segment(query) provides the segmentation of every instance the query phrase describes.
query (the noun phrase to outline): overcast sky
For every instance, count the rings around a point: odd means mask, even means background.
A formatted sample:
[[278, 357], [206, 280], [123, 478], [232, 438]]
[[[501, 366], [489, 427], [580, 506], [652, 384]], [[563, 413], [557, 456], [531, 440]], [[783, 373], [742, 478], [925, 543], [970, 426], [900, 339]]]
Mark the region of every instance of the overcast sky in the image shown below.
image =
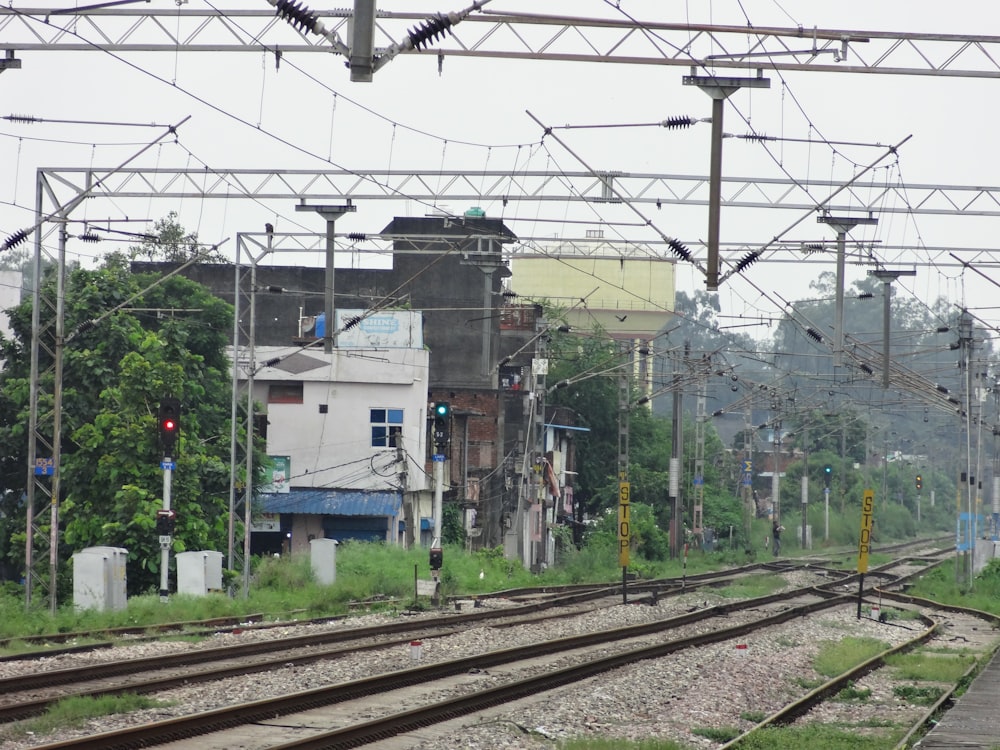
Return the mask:
[[[22, 51], [22, 69], [0, 73], [0, 114], [67, 120], [170, 124], [192, 118], [135, 164], [150, 167], [293, 169], [405, 169], [582, 171], [586, 168], [706, 176], [709, 170], [710, 124], [677, 130], [652, 127], [557, 130], [547, 139], [528, 111], [546, 125], [642, 124], [678, 116], [709, 117], [712, 102], [704, 92], [681, 83], [688, 69], [675, 67], [446, 57], [440, 74], [435, 56], [401, 55], [376, 73], [373, 83], [351, 83], [340, 55], [287, 55], [276, 71], [274, 54], [133, 53]], [[726, 139], [722, 170], [728, 175], [797, 180], [845, 180], [886, 153], [886, 146], [913, 137], [865, 178], [874, 184], [998, 185], [995, 79], [766, 71], [771, 89], [737, 91], [726, 103], [725, 130], [734, 134], [759, 133], [787, 138], [765, 149], [746, 140]], [[993, 3], [916, 0], [822, 3], [809, 0], [492, 1], [486, 9], [669, 23], [802, 27], [807, 48], [810, 28], [973, 34], [1000, 33], [1000, 7]], [[0, 119], [0, 235], [32, 225], [37, 168], [118, 165], [163, 130], [90, 124], [23, 124]], [[268, 221], [280, 231], [323, 231], [318, 216], [295, 211], [293, 202], [94, 200], [74, 212], [74, 218], [157, 220], [172, 211], [205, 242], [224, 242], [231, 252], [235, 233], [260, 231]], [[787, 251], [761, 261], [719, 287], [720, 302], [727, 314], [767, 318], [781, 313], [776, 301], [809, 297], [808, 281], [833, 267], [833, 256], [808, 264]], [[993, 326], [1000, 320], [997, 285], [968, 270], [923, 265], [926, 255], [888, 249], [875, 252], [888, 267], [917, 269], [917, 277], [900, 280], [901, 294], [968, 305]], [[875, 228], [857, 228], [851, 238], [887, 246], [996, 247], [997, 220], [885, 213]], [[581, 237], [590, 222], [641, 221], [624, 207], [511, 204], [482, 205], [489, 216], [502, 216], [519, 236]], [[721, 240], [755, 247], [780, 234], [796, 241], [834, 240], [833, 231], [800, 212], [775, 209], [723, 210]], [[705, 206], [645, 206], [639, 209], [662, 233], [694, 246], [708, 236]], [[373, 201], [338, 222], [338, 232], [378, 232], [393, 215], [423, 215], [435, 207], [414, 201]], [[434, 13], [463, 7], [410, 1], [379, 2], [382, 10]], [[266, 0], [208, 3], [192, 0], [182, 8], [268, 9]], [[681, 263], [677, 287], [689, 292], [705, 288], [701, 271]], [[70, 241], [70, 256], [84, 260], [111, 246]], [[608, 238], [650, 239], [648, 230], [606, 229]], [[558, 41], [560, 51], [589, 52], [584, 42], [569, 34]], [[985, 256], [976, 259], [983, 274], [1000, 280], [1000, 270]], [[694, 35], [677, 33], [655, 37], [666, 46], [684, 42]], [[79, 25], [74, 33], [99, 44], [98, 31]], [[175, 9], [174, 0], [152, 0], [137, 7]], [[283, 42], [288, 29], [274, 28], [267, 44]], [[18, 2], [15, 7], [26, 14], [41, 6]], [[755, 71], [718, 70], [720, 75], [753, 75]], [[851, 266], [850, 278], [860, 278], [868, 269]], [[459, 214], [467, 205], [441, 205]], [[702, 45], [698, 55], [719, 53]], [[755, 42], [748, 32], [741, 48]]]

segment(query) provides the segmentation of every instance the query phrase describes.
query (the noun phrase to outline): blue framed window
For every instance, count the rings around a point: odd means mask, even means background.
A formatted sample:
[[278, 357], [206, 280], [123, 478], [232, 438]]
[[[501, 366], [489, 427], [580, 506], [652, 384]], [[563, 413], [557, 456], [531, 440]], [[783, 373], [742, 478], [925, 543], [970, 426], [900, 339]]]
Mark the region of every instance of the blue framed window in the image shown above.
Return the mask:
[[402, 432], [403, 420], [403, 409], [393, 408], [370, 408], [371, 446], [375, 448], [395, 448]]

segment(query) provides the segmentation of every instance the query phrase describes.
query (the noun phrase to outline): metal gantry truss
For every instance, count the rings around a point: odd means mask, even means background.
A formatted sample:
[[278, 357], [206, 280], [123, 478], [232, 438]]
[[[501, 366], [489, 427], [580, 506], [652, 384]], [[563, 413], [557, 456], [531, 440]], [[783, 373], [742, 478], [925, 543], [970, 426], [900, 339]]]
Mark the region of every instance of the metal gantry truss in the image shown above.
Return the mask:
[[[1000, 78], [1000, 36], [678, 24], [631, 20], [614, 11], [607, 19], [485, 12], [475, 13], [426, 48], [408, 50], [406, 54], [456, 57], [610, 63], [684, 68], [689, 71], [730, 69], [981, 78]], [[100, 183], [102, 196], [160, 197], [384, 200], [390, 198], [492, 202], [529, 201], [544, 204], [631, 202], [635, 206], [673, 204], [709, 205], [707, 176], [599, 173], [388, 171], [167, 170], [120, 170]], [[78, 8], [0, 7], [0, 72], [24, 67], [18, 53], [63, 52], [268, 52], [276, 56], [310, 53], [343, 54], [322, 37], [310, 37], [284, 21], [262, 2], [256, 8], [236, 9], [151, 8], [128, 6]], [[960, 216], [1000, 216], [1000, 188], [910, 184], [897, 202], [895, 186], [868, 186], [865, 196], [844, 190], [844, 205], [826, 204], [828, 211], [858, 210], [860, 205], [883, 214], [896, 212]], [[30, 454], [35, 457], [58, 453], [59, 376], [51, 399], [37, 391], [39, 347], [51, 352], [62, 345], [62, 331], [39, 330], [39, 276], [36, 272]], [[818, 201], [798, 181], [723, 177], [725, 207], [815, 209]], [[38, 170], [37, 201], [39, 220], [45, 198], [61, 206], [57, 194], [66, 189], [79, 196], [92, 189], [99, 169]], [[436, 13], [376, 12], [373, 54], [399, 46], [410, 28]], [[327, 27], [349, 39], [350, 10], [318, 12]], [[59, 486], [53, 481], [53, 528]], [[36, 238], [36, 270], [43, 249]], [[35, 531], [29, 518], [29, 549]], [[809, 180], [810, 187], [823, 187], [823, 181]]]
[[[55, 205], [100, 183], [94, 198], [122, 199], [215, 200], [245, 199], [289, 202], [416, 201], [431, 205], [470, 203], [501, 208], [500, 218], [516, 226], [519, 212], [504, 217], [504, 207], [512, 203], [557, 206], [601, 207], [601, 219], [571, 219], [562, 209], [554, 220], [566, 225], [583, 224], [594, 236], [556, 240], [523, 236], [513, 253], [569, 256], [674, 257], [664, 240], [633, 217], [613, 213], [620, 200], [609, 198], [606, 185], [612, 181], [618, 194], [640, 207], [668, 205], [707, 205], [708, 177], [697, 175], [534, 171], [515, 173], [502, 171], [420, 170], [323, 170], [123, 168], [108, 176], [108, 170], [94, 167], [39, 168], [38, 187], [45, 199]], [[843, 190], [836, 204], [825, 204], [829, 211], [894, 213], [962, 218], [1000, 218], [1000, 186], [907, 184]], [[807, 213], [816, 210], [817, 200], [811, 196], [803, 179], [723, 177], [722, 206], [743, 209], [782, 209]], [[998, 261], [993, 247], [886, 246], [853, 241], [847, 245], [851, 264], [878, 266], [877, 251], [911, 251], [914, 265], [933, 263], [935, 267], [962, 265], [951, 253], [959, 252], [983, 268]], [[747, 250], [769, 245], [763, 260], [778, 259], [797, 262], [833, 262], [834, 243], [771, 240], [756, 244], [750, 239], [737, 243], [722, 243], [722, 262], [734, 268]], [[393, 237], [346, 235], [340, 239], [346, 248], [390, 253]], [[316, 235], [286, 236], [283, 242], [302, 242], [302, 250], [316, 250]], [[825, 192], [839, 185], [834, 181], [810, 180], [807, 185]], [[699, 240], [691, 243], [695, 260], [705, 256], [706, 248]], [[543, 219], [535, 209], [527, 220], [534, 230]]]
[[[708, 206], [708, 176], [662, 173], [564, 171], [444, 170], [435, 167], [395, 170], [357, 168], [312, 170], [196, 168], [125, 168], [104, 179], [96, 195], [118, 198], [225, 199], [240, 198], [329, 201], [352, 199], [356, 201], [423, 201], [428, 203], [477, 202], [481, 205], [512, 203], [613, 205], [625, 202], [646, 208], [667, 205]], [[829, 212], [979, 217], [1000, 218], [1000, 186], [925, 184], [918, 183], [890, 184], [868, 182], [844, 190], [835, 201], [824, 206]], [[730, 208], [814, 211], [830, 191], [842, 187], [844, 182], [816, 179], [723, 176], [722, 206]], [[78, 194], [106, 171], [96, 167], [40, 168], [39, 175], [49, 195]], [[608, 184], [614, 185], [615, 194], [608, 192]]]
[[[615, 11], [601, 18], [499, 12], [485, 9], [466, 18], [431, 45], [404, 54], [455, 57], [614, 63], [634, 65], [745, 70], [756, 68], [783, 71], [991, 78], [1000, 78], [1000, 36], [788, 27], [761, 27], [668, 23], [642, 19], [632, 20]], [[282, 55], [309, 53], [340, 54], [324, 37], [303, 33], [279, 18], [263, 0], [244, 9], [187, 8], [164, 2], [164, 7], [126, 6], [84, 9], [17, 7], [0, 8], [0, 50], [15, 52], [91, 51], [130, 52], [271, 52]], [[436, 9], [423, 12], [375, 12], [374, 55], [402, 45], [412, 27], [438, 14]], [[351, 9], [313, 10], [331, 32], [350, 40]], [[8, 54], [8, 67], [18, 67], [21, 61]]]
[[[59, 258], [47, 257], [63, 266], [61, 258], [66, 238], [65, 225], [79, 196], [90, 195], [96, 199], [163, 198], [282, 200], [294, 204], [309, 200], [396, 200], [421, 196], [434, 201], [441, 200], [443, 190], [451, 201], [465, 196], [476, 201], [559, 203], [571, 202], [612, 204], [605, 191], [609, 177], [580, 172], [570, 176], [580, 182], [579, 188], [566, 189], [567, 174], [540, 172], [513, 175], [506, 173], [419, 171], [415, 172], [311, 170], [247, 170], [147, 169], [119, 167], [112, 170], [93, 168], [44, 168], [37, 171], [36, 204], [39, 232], [35, 237], [37, 262], [49, 251], [40, 240], [44, 232], [43, 217], [59, 215], [52, 223], [61, 233]], [[926, 191], [906, 212], [953, 216], [1000, 216], [1000, 188], [977, 186], [909, 186], [906, 191], [911, 201], [920, 190]], [[613, 178], [620, 193], [639, 203], [704, 203], [698, 192], [707, 187], [707, 177], [615, 174]], [[816, 205], [805, 197], [791, 198], [802, 186], [794, 180], [757, 180], [729, 178], [734, 190], [723, 196], [724, 206], [810, 210]], [[59, 374], [53, 394], [41, 394], [38, 376], [33, 377], [30, 461], [55, 455], [58, 433]], [[627, 251], [661, 257], [669, 255], [656, 239], [614, 244], [600, 237], [556, 243], [560, 253]], [[55, 510], [54, 497], [58, 503], [58, 486], [55, 479], [49, 491], [44, 472], [31, 476], [29, 495], [36, 490], [49, 498], [48, 509], [32, 506], [30, 545], [39, 540], [43, 512]], [[936, 406], [945, 406], [932, 385], [892, 364], [894, 382]], [[61, 332], [47, 328], [42, 331], [35, 320], [33, 358], [37, 363], [40, 348], [52, 353], [63, 343]], [[864, 365], [878, 359], [861, 344], [847, 355]], [[979, 265], [993, 254], [989, 248], [967, 248]], [[301, 244], [318, 250], [322, 234], [308, 234]], [[473, 179], [481, 185], [484, 174], [495, 177], [488, 193], [482, 188], [473, 189]], [[345, 250], [370, 241], [348, 234]], [[522, 243], [520, 251], [536, 253], [544, 246], [540, 243]], [[450, 177], [439, 190], [430, 190], [432, 174], [436, 184], [443, 173]], [[381, 181], [393, 181], [393, 190], [375, 189]], [[28, 570], [29, 584], [43, 579], [36, 571]], [[654, 197], [652, 185], [662, 186], [662, 197]], [[58, 518], [52, 517], [51, 530], [58, 529]], [[41, 301], [35, 288], [36, 316]], [[49, 545], [50, 559], [56, 554], [55, 545]], [[864, 262], [864, 252], [859, 244], [859, 262]], [[878, 211], [888, 214], [893, 209], [879, 206]], [[288, 241], [299, 242], [298, 234]]]

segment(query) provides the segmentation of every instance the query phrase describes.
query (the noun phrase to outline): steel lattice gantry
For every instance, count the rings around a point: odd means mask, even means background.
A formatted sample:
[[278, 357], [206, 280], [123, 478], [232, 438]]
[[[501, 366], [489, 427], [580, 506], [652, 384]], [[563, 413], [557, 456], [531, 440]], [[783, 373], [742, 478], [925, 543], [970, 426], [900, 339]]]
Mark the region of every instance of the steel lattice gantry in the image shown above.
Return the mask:
[[[611, 63], [713, 69], [794, 71], [983, 78], [1000, 78], [1000, 37], [915, 33], [675, 24], [625, 20], [613, 12], [608, 19], [497, 13], [478, 9], [432, 43], [404, 54], [459, 57]], [[381, 173], [390, 190], [377, 182], [379, 172], [212, 171], [213, 187], [195, 185], [195, 170], [122, 170], [102, 182], [99, 194], [144, 197], [250, 198], [383, 200], [387, 197], [441, 196], [442, 189], [453, 199], [512, 201], [654, 204], [707, 204], [708, 177], [578, 172], [570, 178], [581, 185], [573, 192], [556, 186], [554, 173], [474, 173], [481, 185], [474, 187], [465, 173], [452, 173], [443, 188], [441, 171]], [[217, 10], [170, 7], [159, 9], [123, 6], [87, 9], [0, 7], [0, 72], [24, 67], [18, 53], [73, 51], [132, 52], [247, 52], [344, 54], [324, 38], [296, 30], [262, 2], [259, 8]], [[883, 201], [871, 211], [990, 217], [999, 215], [998, 188], [908, 185], [906, 201]], [[795, 181], [724, 178], [723, 206], [815, 210], [826, 195], [812, 196]], [[97, 170], [76, 170], [77, 184], [68, 176], [75, 170], [39, 170], [38, 217], [50, 213], [42, 209], [43, 198], [58, 206], [72, 203], [54, 196], [69, 191], [81, 196]], [[410, 29], [437, 13], [378, 12], [375, 16], [374, 56], [401, 44]], [[33, 412], [38, 418], [32, 441], [44, 449], [58, 439], [58, 421], [49, 425], [53, 413], [39, 414], [38, 382], [33, 382]], [[346, 37], [351, 11], [333, 10], [320, 15], [332, 34]], [[39, 331], [36, 325], [32, 355], [35, 359], [46, 335], [61, 340], [62, 332]], [[866, 198], [844, 191], [854, 210], [870, 201], [871, 185]], [[828, 202], [824, 207], [837, 212], [848, 207]], [[55, 413], [60, 409], [58, 386], [53, 396]], [[487, 191], [481, 182], [485, 177], [494, 177]]]
[[[707, 65], [717, 69], [745, 69], [757, 66], [771, 70], [990, 78], [1000, 77], [1000, 36], [823, 29], [682, 24], [629, 19], [612, 10], [608, 17], [598, 18], [494, 12], [486, 8], [469, 15], [426, 49], [405, 52], [441, 57], [475, 57], [689, 67]], [[29, 7], [0, 7], [0, 49], [7, 51], [7, 60], [0, 60], [0, 68], [22, 66], [13, 53], [46, 51], [177, 52], [233, 52], [330, 53], [335, 51], [326, 38], [297, 31], [261, 0], [257, 8], [216, 10], [175, 7], [153, 8], [125, 6], [86, 9]], [[436, 15], [437, 9], [421, 13], [376, 11], [374, 53], [399, 45], [413, 26]], [[349, 40], [350, 9], [312, 11], [332, 33]]]
[[[409, 201], [485, 205], [536, 204], [528, 221], [535, 222], [545, 207], [600, 206], [604, 218], [596, 221], [592, 215], [576, 223], [607, 226], [611, 233], [629, 236], [627, 241], [588, 238], [560, 240], [522, 238], [514, 253], [530, 253], [543, 247], [546, 254], [672, 257], [661, 236], [628, 213], [614, 214], [615, 207], [626, 203], [642, 210], [668, 205], [707, 206], [709, 177], [698, 175], [614, 172], [497, 171], [419, 170], [282, 170], [250, 169], [120, 168], [112, 174], [107, 168], [75, 167], [38, 169], [39, 194], [55, 207], [90, 189], [95, 199], [161, 198], [168, 200], [247, 199], [259, 201], [360, 202]], [[989, 218], [1000, 218], [1000, 186], [969, 185], [857, 183], [842, 190], [832, 202], [826, 198], [844, 184], [828, 180], [723, 176], [722, 206], [735, 209], [783, 209], [807, 216], [821, 207], [832, 213], [866, 213]], [[765, 238], [748, 238], [724, 246], [723, 262], [733, 267], [747, 250], [767, 246], [766, 260], [793, 253], [796, 260], [824, 260], [836, 249], [823, 243], [781, 243], [771, 233]], [[920, 246], [911, 248], [914, 262], [954, 265], [949, 252], [957, 252], [981, 265], [995, 263], [993, 248]], [[855, 242], [851, 247], [852, 263], [873, 264], [872, 248]], [[704, 257], [705, 247], [692, 241], [693, 258]], [[302, 241], [302, 250], [315, 250], [312, 235]], [[561, 223], [574, 223], [561, 209], [558, 218]], [[516, 212], [502, 218], [516, 225]]]
[[[73, 196], [101, 181], [94, 195], [112, 198], [226, 198], [382, 201], [388, 200], [513, 202], [569, 204], [707, 205], [709, 176], [660, 173], [567, 171], [444, 170], [437, 168], [397, 170], [375, 169], [273, 170], [269, 169], [119, 168], [112, 175], [107, 167], [40, 168], [39, 174], [49, 196]], [[847, 188], [823, 208], [836, 213], [868, 212], [952, 216], [1000, 217], [1000, 186], [859, 182]], [[780, 208], [806, 212], [814, 210], [844, 182], [820, 179], [766, 178], [723, 175], [722, 206], [736, 208]]]
[[[96, 199], [165, 198], [284, 200], [291, 202], [357, 200], [361, 201], [413, 199], [493, 201], [504, 204], [513, 201], [555, 205], [600, 203], [609, 206], [627, 201], [636, 205], [677, 204], [706, 204], [707, 176], [616, 173], [484, 172], [443, 172], [435, 169], [399, 171], [375, 170], [210, 170], [171, 168], [145, 169], [123, 167], [112, 170], [101, 168], [48, 168], [38, 169], [36, 207], [40, 228], [43, 216], [59, 215], [60, 246], [65, 243], [65, 226], [73, 207], [85, 193]], [[906, 185], [909, 207], [893, 208], [906, 202], [888, 199], [898, 188], [887, 185], [877, 191], [840, 193], [854, 202], [853, 206], [826, 203], [828, 210], [858, 210], [859, 204], [884, 214], [896, 211], [951, 216], [1000, 217], [1000, 187], [923, 185]], [[818, 203], [800, 181], [789, 179], [759, 179], [724, 177], [723, 205], [736, 208], [781, 208], [804, 212], [814, 212]], [[49, 422], [52, 413], [38, 415], [31, 454], [35, 459], [49, 454], [57, 431]], [[635, 253], [662, 256], [668, 252], [654, 236], [626, 243]], [[609, 252], [624, 243], [574, 241], [566, 244], [562, 250]], [[809, 185], [825, 194], [839, 183], [811, 181]], [[38, 331], [32, 353], [37, 357], [37, 349], [52, 332]], [[987, 248], [965, 249], [980, 258], [992, 255]], [[30, 487], [41, 486], [40, 477], [34, 477]]]

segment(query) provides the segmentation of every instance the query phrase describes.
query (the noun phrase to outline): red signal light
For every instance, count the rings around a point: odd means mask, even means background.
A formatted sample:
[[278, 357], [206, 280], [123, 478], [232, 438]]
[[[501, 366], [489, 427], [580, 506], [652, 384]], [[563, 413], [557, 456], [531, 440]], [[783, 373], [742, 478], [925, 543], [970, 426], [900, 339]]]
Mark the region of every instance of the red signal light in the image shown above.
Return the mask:
[[181, 407], [180, 402], [177, 398], [165, 397], [160, 402], [158, 413], [159, 433], [160, 443], [165, 456], [173, 456], [176, 445], [181, 415]]

